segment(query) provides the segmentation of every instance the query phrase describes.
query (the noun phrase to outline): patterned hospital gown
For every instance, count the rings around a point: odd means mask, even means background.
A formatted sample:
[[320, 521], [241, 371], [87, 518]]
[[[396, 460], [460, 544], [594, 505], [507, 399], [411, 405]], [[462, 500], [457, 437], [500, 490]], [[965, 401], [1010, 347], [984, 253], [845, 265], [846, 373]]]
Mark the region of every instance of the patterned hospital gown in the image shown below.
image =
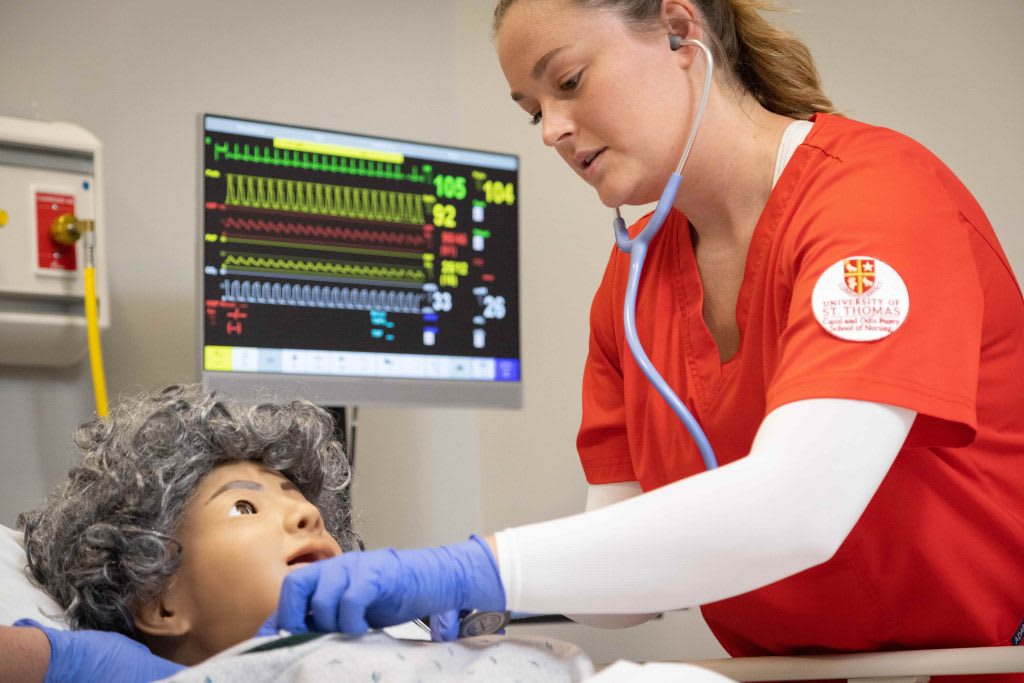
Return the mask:
[[554, 682], [575, 683], [591, 676], [594, 670], [591, 661], [577, 646], [550, 638], [488, 636], [465, 639], [450, 643], [436, 643], [395, 638], [383, 632], [373, 632], [357, 639], [337, 634], [250, 639], [166, 680], [176, 683], [257, 683], [274, 681], [291, 682], [388, 683], [481, 682], [550, 683]]

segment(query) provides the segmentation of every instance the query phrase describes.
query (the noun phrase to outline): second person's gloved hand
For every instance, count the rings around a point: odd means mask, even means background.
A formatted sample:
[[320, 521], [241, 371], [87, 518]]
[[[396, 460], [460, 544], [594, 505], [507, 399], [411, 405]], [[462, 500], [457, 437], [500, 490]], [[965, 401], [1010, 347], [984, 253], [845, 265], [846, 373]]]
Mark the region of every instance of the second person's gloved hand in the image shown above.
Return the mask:
[[144, 683], [170, 677], [185, 667], [152, 654], [143, 644], [118, 633], [86, 630], [70, 631], [45, 627], [29, 619], [23, 619], [15, 622], [14, 626], [33, 626], [44, 632], [50, 643], [51, 655], [44, 683], [69, 683], [81, 681], [119, 680], [128, 683]]
[[[272, 633], [281, 628], [295, 634], [308, 631], [337, 631], [354, 635], [365, 633], [368, 629], [394, 625], [427, 615], [440, 615], [446, 612], [475, 609], [501, 611], [505, 609], [505, 597], [496, 562], [486, 543], [476, 535], [465, 543], [415, 550], [381, 550], [347, 553], [297, 569], [285, 578], [276, 613], [261, 627], [260, 634]], [[453, 638], [458, 627], [438, 630], [433, 637]]]

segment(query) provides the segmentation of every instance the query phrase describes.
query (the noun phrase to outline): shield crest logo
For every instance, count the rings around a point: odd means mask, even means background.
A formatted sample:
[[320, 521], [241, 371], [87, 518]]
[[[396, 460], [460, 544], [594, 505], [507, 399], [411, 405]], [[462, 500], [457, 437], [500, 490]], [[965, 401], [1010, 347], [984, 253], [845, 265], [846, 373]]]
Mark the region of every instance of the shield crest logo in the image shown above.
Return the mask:
[[848, 290], [856, 294], [863, 294], [872, 289], [876, 282], [876, 271], [874, 259], [862, 258], [854, 258], [844, 260], [843, 270], [844, 282]]

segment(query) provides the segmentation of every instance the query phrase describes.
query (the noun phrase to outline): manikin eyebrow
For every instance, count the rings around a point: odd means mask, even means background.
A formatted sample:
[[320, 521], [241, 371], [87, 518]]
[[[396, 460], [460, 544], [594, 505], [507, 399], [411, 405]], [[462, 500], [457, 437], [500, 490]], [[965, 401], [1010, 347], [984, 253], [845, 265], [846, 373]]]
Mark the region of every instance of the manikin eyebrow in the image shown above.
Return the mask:
[[[567, 45], [550, 50], [538, 59], [531, 71], [531, 77], [535, 80], [539, 79], [543, 74], [551, 60], [560, 52], [570, 47]], [[525, 96], [517, 92], [512, 92], [511, 97], [514, 101], [518, 101]]]
[[[235, 480], [227, 483], [218, 488], [207, 500], [205, 504], [207, 504], [217, 496], [225, 491], [233, 489], [245, 489], [261, 491], [265, 488], [259, 483], [248, 480]], [[285, 480], [280, 483], [281, 490], [284, 491], [298, 490], [295, 484], [289, 480]]]
[[259, 483], [247, 480], [235, 480], [226, 483], [217, 489], [207, 500], [205, 504], [207, 504], [217, 496], [225, 491], [232, 489], [246, 489], [260, 491], [264, 490], [263, 486]]

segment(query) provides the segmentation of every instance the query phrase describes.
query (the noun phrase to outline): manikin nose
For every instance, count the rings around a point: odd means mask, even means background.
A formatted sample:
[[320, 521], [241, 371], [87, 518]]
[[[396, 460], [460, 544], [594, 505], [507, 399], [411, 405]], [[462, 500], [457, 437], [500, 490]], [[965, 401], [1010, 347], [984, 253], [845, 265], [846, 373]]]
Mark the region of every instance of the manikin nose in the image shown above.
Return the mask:
[[292, 509], [288, 511], [285, 522], [287, 530], [292, 531], [298, 531], [311, 532], [323, 530], [323, 522], [318, 509], [313, 505], [307, 501], [304, 501], [295, 503]]

